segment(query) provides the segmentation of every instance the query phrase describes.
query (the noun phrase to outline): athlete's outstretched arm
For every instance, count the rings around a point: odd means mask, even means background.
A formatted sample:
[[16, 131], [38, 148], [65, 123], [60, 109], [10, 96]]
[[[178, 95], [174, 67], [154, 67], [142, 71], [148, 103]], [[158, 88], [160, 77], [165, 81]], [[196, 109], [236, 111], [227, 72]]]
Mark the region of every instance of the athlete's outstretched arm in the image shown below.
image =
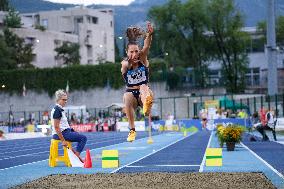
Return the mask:
[[141, 56], [142, 58], [146, 58], [148, 54], [151, 44], [152, 39], [152, 35], [154, 31], [153, 27], [150, 22], [147, 22], [147, 31], [146, 36], [144, 40], [144, 45], [142, 50], [141, 51]]

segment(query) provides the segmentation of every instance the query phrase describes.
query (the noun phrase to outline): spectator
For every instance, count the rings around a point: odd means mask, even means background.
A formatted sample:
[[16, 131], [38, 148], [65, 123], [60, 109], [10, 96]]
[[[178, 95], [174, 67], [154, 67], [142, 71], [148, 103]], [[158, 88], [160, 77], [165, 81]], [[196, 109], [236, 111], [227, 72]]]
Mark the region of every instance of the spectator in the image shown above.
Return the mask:
[[238, 116], [238, 117], [242, 119], [246, 119], [248, 116], [245, 110], [243, 109], [239, 111]]
[[76, 125], [77, 124], [77, 120], [76, 115], [75, 113], [71, 113], [71, 118], [70, 122], [71, 120], [71, 125]]
[[4, 133], [1, 129], [0, 131], [0, 140], [4, 140], [5, 138]]
[[90, 115], [88, 110], [86, 110], [85, 119], [84, 123], [90, 123]]
[[252, 116], [252, 125], [255, 129], [257, 126], [263, 125], [262, 124], [259, 118], [258, 112], [254, 112]]
[[103, 118], [104, 117], [103, 113], [104, 114], [102, 110], [100, 110], [98, 114], [99, 116], [99, 118]]
[[207, 121], [208, 114], [206, 109], [202, 109], [200, 112], [200, 116], [202, 121], [201, 120], [202, 128], [202, 129], [206, 129], [206, 127], [208, 120]]
[[268, 111], [264, 108], [261, 108], [259, 112], [260, 120], [263, 126], [267, 123], [266, 122], [265, 116], [267, 112]]
[[221, 117], [222, 119], [226, 119], [228, 117], [228, 113], [224, 110], [225, 111], [222, 111]]
[[48, 111], [44, 111], [43, 116], [43, 124], [48, 124], [49, 116], [49, 115]]
[[271, 108], [271, 110], [267, 112], [265, 117], [267, 125], [271, 128], [274, 126], [274, 119], [275, 115], [273, 110]]
[[273, 111], [268, 111], [264, 108], [263, 107], [260, 111], [261, 117], [261, 125], [258, 125], [256, 128], [258, 132], [262, 135], [262, 140], [265, 141], [269, 141], [269, 137], [266, 135], [265, 130], [269, 130], [272, 131], [273, 136], [275, 141], [276, 141], [276, 134], [274, 128], [273, 130], [274, 122], [274, 116]]

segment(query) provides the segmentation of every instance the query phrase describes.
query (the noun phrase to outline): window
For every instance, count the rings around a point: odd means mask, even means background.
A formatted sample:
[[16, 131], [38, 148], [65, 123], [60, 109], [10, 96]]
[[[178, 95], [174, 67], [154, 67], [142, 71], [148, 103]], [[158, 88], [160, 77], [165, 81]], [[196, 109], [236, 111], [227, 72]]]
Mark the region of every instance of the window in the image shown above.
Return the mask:
[[92, 22], [93, 24], [97, 24], [98, 22], [98, 18], [96, 17], [92, 17]]
[[43, 26], [46, 28], [48, 28], [48, 19], [42, 19], [41, 24]]
[[258, 75], [254, 75], [253, 78], [253, 85], [260, 85], [260, 76]]
[[87, 46], [87, 57], [93, 57], [93, 51], [92, 46], [88, 45]]
[[58, 40], [54, 40], [54, 44], [55, 48], [60, 47], [62, 43], [62, 41]]
[[26, 44], [30, 44], [34, 45], [35, 41], [35, 38], [33, 37], [27, 37], [26, 36], [25, 41]]
[[246, 74], [246, 85], [249, 86], [255, 86], [260, 85], [260, 73], [259, 68], [252, 68], [248, 70]]
[[91, 17], [89, 16], [87, 16], [87, 23], [91, 23]]
[[88, 64], [93, 64], [93, 60], [91, 59], [89, 59], [88, 62]]
[[259, 74], [259, 68], [253, 68], [253, 73], [255, 74]]
[[76, 23], [83, 23], [83, 17], [82, 16], [80, 17], [76, 17], [75, 20]]
[[250, 75], [246, 75], [245, 78], [245, 82], [247, 86], [251, 86], [251, 79]]
[[211, 85], [215, 85], [219, 83], [219, 70], [209, 70], [209, 75], [208, 73], [209, 81], [210, 86]]

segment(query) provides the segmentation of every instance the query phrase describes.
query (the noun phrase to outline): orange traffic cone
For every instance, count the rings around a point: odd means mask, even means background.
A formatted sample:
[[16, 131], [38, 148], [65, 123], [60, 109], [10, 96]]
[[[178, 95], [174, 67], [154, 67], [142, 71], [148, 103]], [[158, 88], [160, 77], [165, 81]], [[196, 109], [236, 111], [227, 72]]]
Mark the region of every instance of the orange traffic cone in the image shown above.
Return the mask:
[[91, 158], [90, 151], [88, 148], [86, 151], [86, 155], [85, 159], [84, 168], [92, 168], [92, 162]]

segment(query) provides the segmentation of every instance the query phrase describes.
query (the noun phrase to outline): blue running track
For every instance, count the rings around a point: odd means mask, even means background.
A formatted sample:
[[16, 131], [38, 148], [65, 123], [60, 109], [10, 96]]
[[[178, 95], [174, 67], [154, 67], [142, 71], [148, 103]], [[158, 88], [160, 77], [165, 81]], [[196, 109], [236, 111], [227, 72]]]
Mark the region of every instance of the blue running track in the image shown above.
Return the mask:
[[210, 134], [209, 132], [199, 132], [178, 142], [158, 152], [139, 161], [129, 165], [117, 172], [198, 172], [201, 164]]
[[[153, 144], [147, 144], [148, 133], [144, 132], [138, 132], [137, 139], [133, 143], [125, 142], [128, 132], [85, 133], [88, 139], [85, 149], [90, 148], [93, 167], [89, 169], [66, 167], [61, 162], [56, 168], [49, 168], [48, 163], [50, 137], [31, 139], [0, 141], [0, 189], [4, 189], [42, 177], [52, 174], [90, 174], [99, 173], [152, 172], [253, 172], [263, 172], [277, 188], [284, 188], [284, 179], [283, 175], [284, 165], [284, 145], [279, 143], [271, 142], [262, 142], [258, 141], [253, 143], [248, 141], [248, 136], [245, 136], [243, 142], [237, 146], [235, 151], [229, 152], [223, 147], [223, 166], [219, 167], [205, 167], [205, 152], [207, 147], [219, 148], [218, 140], [214, 132], [204, 131], [200, 131], [195, 133], [190, 133], [184, 137], [182, 133], [172, 132], [153, 133]], [[101, 162], [101, 154], [103, 150], [108, 150], [115, 149], [119, 151], [119, 158], [120, 164], [119, 168], [107, 169], [102, 169]], [[85, 157], [85, 152], [83, 152], [81, 157]]]
[[[24, 139], [1, 141], [0, 144], [0, 169], [2, 169], [16, 166], [29, 163], [48, 159], [49, 155], [50, 137], [46, 137], [44, 138], [40, 138]], [[85, 148], [93, 149], [111, 145], [114, 144], [125, 142], [128, 134], [127, 132], [110, 132], [108, 133], [85, 133], [88, 139], [87, 144]], [[148, 136], [148, 133], [144, 132], [137, 132], [137, 139], [142, 138]], [[61, 147], [59, 153], [63, 154], [63, 150]], [[158, 133], [153, 133], [154, 136]], [[75, 146], [75, 144], [72, 145]]]
[[261, 141], [260, 137], [259, 140], [260, 141], [254, 142], [249, 141], [249, 135], [246, 135], [244, 138], [243, 143], [259, 156], [267, 162], [272, 166], [276, 168], [277, 170], [278, 171], [284, 175], [284, 145], [273, 141]]

